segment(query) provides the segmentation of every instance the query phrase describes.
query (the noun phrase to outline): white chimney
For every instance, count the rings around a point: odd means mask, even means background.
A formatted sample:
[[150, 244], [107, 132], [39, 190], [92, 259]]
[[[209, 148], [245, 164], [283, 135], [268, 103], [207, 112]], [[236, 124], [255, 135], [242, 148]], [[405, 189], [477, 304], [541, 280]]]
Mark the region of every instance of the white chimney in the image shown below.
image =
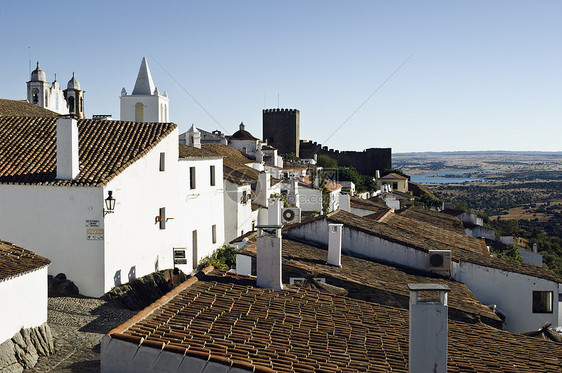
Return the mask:
[[350, 199], [350, 195], [346, 194], [341, 194], [340, 197], [340, 209], [344, 211], [351, 212]]
[[379, 170], [375, 170], [375, 178], [376, 180], [380, 179], [380, 172]]
[[538, 253], [538, 250], [537, 243], [533, 243], [532, 249], [533, 253]]
[[281, 225], [270, 225], [264, 226], [258, 226], [257, 249], [257, 266], [256, 270], [257, 278], [257, 286], [263, 288], [270, 288], [276, 290], [283, 290], [282, 279], [282, 250]]
[[342, 232], [343, 224], [328, 224], [329, 235], [328, 240], [328, 258], [327, 263], [336, 266], [341, 267], [341, 260], [342, 238]]
[[[428, 372], [441, 373], [446, 373], [447, 369], [447, 343], [448, 317], [447, 294], [450, 290], [445, 284], [407, 284], [410, 291], [409, 314], [409, 373], [424, 373]], [[420, 296], [422, 292], [437, 292], [439, 299], [429, 299], [421, 300]]]
[[278, 198], [269, 198], [268, 201], [268, 225], [273, 226], [278, 226], [282, 225], [281, 214], [282, 201]]
[[269, 171], [261, 171], [259, 175], [256, 187], [256, 197], [254, 201], [257, 204], [264, 207], [268, 207], [268, 191], [270, 184], [271, 177]]
[[299, 195], [298, 190], [298, 181], [294, 174], [291, 174], [290, 181], [288, 200], [289, 205], [297, 207], [300, 207]]
[[199, 130], [192, 124], [191, 128], [187, 131], [186, 136], [187, 134], [187, 145], [201, 149], [201, 134]]
[[79, 147], [77, 121], [72, 118], [58, 118], [56, 122], [57, 138], [56, 137], [57, 151], [56, 161], [57, 165], [57, 179], [73, 180], [79, 175]]

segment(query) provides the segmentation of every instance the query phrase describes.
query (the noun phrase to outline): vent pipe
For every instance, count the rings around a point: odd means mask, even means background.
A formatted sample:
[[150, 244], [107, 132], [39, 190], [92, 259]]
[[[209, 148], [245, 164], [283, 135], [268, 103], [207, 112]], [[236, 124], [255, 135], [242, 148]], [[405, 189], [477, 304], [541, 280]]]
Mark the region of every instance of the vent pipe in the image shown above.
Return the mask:
[[342, 232], [343, 224], [329, 224], [328, 227], [329, 232], [328, 243], [328, 258], [327, 263], [336, 266], [341, 267], [341, 260], [342, 238]]
[[76, 179], [79, 173], [79, 147], [77, 121], [72, 118], [58, 118], [56, 122], [56, 132], [57, 130], [56, 145], [57, 149], [56, 160], [57, 179], [72, 180]]
[[[447, 294], [450, 290], [445, 284], [407, 284], [410, 291], [409, 314], [409, 373], [424, 373], [428, 372], [441, 373], [446, 373], [447, 369], [447, 343], [448, 317]], [[421, 299], [421, 293], [429, 294], [427, 292], [431, 292], [430, 294], [438, 294], [437, 298], [431, 298]]]

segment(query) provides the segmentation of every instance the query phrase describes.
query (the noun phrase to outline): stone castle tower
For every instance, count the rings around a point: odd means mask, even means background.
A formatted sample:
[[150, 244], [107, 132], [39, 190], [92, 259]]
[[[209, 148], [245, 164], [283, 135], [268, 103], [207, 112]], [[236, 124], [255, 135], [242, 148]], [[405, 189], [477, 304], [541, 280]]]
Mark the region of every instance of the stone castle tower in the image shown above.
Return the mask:
[[278, 149], [280, 154], [293, 153], [299, 157], [300, 135], [300, 114], [299, 110], [293, 109], [263, 109], [263, 140], [267, 142], [270, 145]]
[[120, 103], [120, 120], [124, 121], [147, 122], [169, 122], [169, 99], [166, 92], [160, 95], [158, 89], [154, 85], [150, 71], [148, 67], [147, 60], [143, 57], [134, 88], [130, 96], [124, 87], [121, 92]]

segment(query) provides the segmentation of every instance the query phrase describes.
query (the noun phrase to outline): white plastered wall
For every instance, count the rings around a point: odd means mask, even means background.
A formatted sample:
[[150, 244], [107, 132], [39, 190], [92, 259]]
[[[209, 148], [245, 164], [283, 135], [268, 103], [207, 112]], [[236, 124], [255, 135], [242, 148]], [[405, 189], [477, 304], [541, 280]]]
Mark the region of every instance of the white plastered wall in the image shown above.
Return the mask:
[[[225, 188], [224, 199], [225, 236], [225, 242], [229, 242], [235, 238], [240, 236], [242, 232], [246, 233], [252, 230], [252, 224], [257, 224], [257, 217], [258, 211], [252, 211], [250, 198], [251, 188], [249, 184], [245, 185], [239, 185], [226, 180], [224, 183]], [[247, 198], [247, 202], [243, 204], [242, 199], [244, 190], [246, 192]]]
[[[180, 159], [180, 181], [182, 185], [182, 201], [183, 227], [180, 233], [187, 244], [186, 256], [189, 268], [193, 268], [193, 249], [192, 234], [193, 230], [197, 230], [197, 256], [198, 260], [210, 254], [216, 249], [222, 246], [225, 241], [224, 214], [224, 196], [223, 163], [222, 158], [188, 158]], [[190, 189], [190, 167], [195, 167], [195, 174], [196, 178], [195, 189]], [[214, 166], [215, 174], [215, 185], [211, 186], [211, 170], [210, 166]], [[212, 239], [212, 225], [216, 225], [216, 243]]]
[[[104, 198], [102, 188], [96, 187], [47, 186], [39, 185], [20, 185], [0, 184], [0, 238], [25, 248], [50, 259], [49, 273], [55, 275], [62, 272], [77, 285], [82, 294], [99, 297], [103, 288], [103, 240], [88, 239], [89, 229], [104, 229], [102, 211]], [[90, 227], [88, 222], [97, 222], [99, 227]]]
[[25, 273], [19, 276], [0, 281], [0, 298], [5, 302], [9, 302], [9, 306], [3, 302], [4, 306], [0, 307], [0, 344], [14, 336], [21, 328], [30, 328], [40, 326], [47, 321], [47, 265], [34, 271]]
[[[495, 304], [506, 316], [505, 329], [511, 332], [519, 333], [540, 329], [542, 324], [551, 323], [553, 327], [558, 325], [559, 304], [558, 299], [559, 285], [555, 282], [539, 278], [465, 262], [461, 262], [457, 268], [456, 280], [465, 283], [482, 304], [489, 305]], [[553, 291], [553, 313], [532, 313], [532, 291]]]
[[120, 97], [120, 121], [137, 121], [135, 117], [136, 111], [136, 104], [140, 102], [143, 104], [143, 122], [169, 122], [169, 101], [168, 97], [159, 95], [145, 96], [139, 96], [128, 95]]
[[[187, 247], [186, 235], [181, 231], [185, 229], [182, 211], [182, 187], [185, 188], [187, 181], [180, 180], [180, 169], [178, 160], [177, 128], [146, 154], [109, 182], [103, 189], [104, 199], [111, 190], [116, 201], [115, 213], [105, 215], [105, 253], [103, 293], [115, 286], [156, 271], [173, 267], [173, 247]], [[165, 229], [160, 229], [160, 223], [155, 219], [160, 213], [160, 208], [165, 208]], [[160, 153], [165, 153], [165, 170], [160, 172]]]

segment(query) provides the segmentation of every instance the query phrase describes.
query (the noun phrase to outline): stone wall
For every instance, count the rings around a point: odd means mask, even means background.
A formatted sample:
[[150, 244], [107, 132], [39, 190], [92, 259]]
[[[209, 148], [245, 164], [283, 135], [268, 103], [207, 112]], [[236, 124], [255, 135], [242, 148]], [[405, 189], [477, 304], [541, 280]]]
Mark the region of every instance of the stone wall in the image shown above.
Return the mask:
[[38, 327], [22, 329], [10, 339], [0, 344], [0, 373], [10, 373], [21, 372], [25, 369], [33, 368], [37, 362], [40, 355], [45, 356], [51, 355], [54, 351], [54, 345], [51, 331], [47, 323], [45, 323]]
[[391, 153], [391, 148], [370, 148], [361, 152], [353, 151], [342, 151], [331, 149], [315, 142], [305, 141], [300, 141], [300, 158], [307, 159], [313, 159], [315, 155], [326, 155], [337, 161], [339, 166], [354, 167], [360, 174], [374, 176], [377, 169], [381, 171], [392, 168]]

